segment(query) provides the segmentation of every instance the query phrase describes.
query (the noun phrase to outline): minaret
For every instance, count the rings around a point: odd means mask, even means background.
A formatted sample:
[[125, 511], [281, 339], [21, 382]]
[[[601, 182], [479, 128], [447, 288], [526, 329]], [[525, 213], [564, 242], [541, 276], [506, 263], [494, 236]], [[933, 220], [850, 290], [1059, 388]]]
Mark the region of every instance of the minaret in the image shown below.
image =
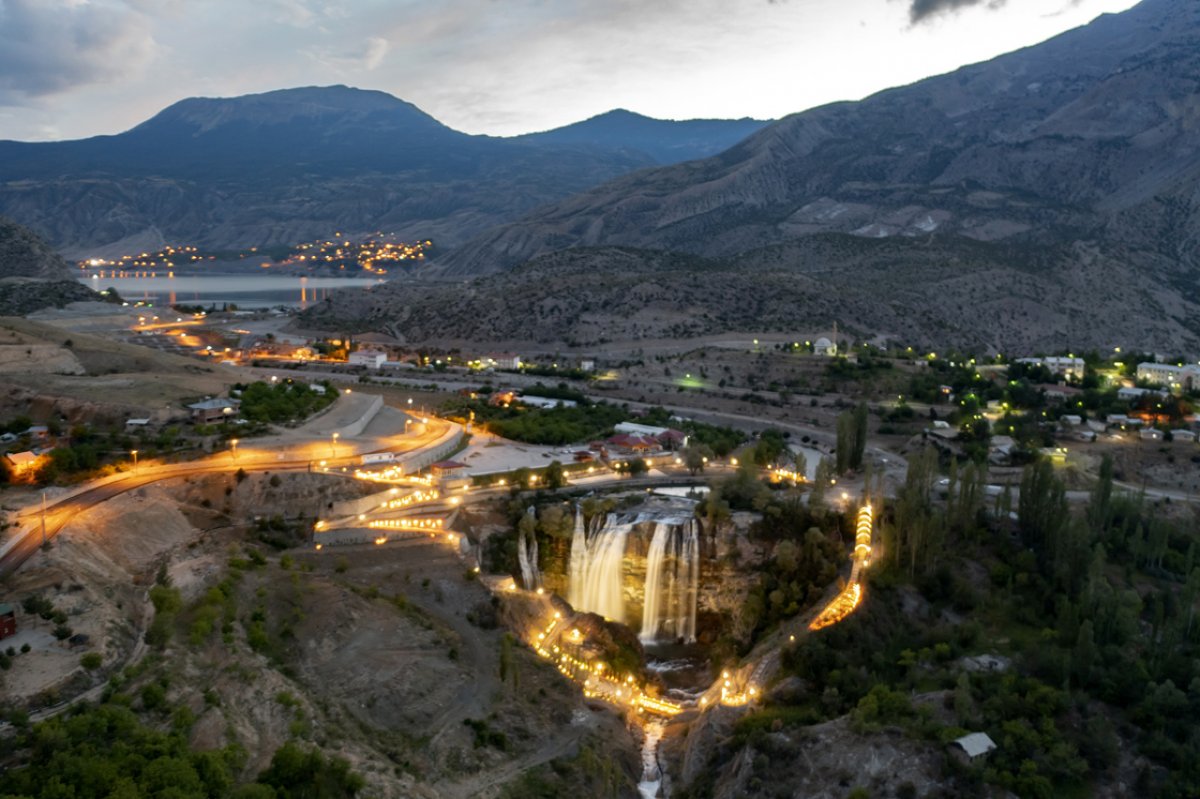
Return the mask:
[[833, 350], [832, 354], [835, 355], [839, 354], [837, 323], [834, 319], [833, 325], [832, 338]]

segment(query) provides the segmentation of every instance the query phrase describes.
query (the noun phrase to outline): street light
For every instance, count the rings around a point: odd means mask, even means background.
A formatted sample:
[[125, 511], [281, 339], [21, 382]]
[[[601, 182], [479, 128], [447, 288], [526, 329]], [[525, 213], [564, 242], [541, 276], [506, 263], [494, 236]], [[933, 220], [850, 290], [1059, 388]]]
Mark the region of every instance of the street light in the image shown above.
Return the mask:
[[234, 438], [230, 440], [231, 446], [231, 451], [232, 457], [235, 461], [237, 458], [237, 446], [240, 439]]
[[139, 452], [140, 451], [136, 449], [132, 449], [131, 453], [133, 460], [133, 468], [134, 474], [137, 474], [138, 468], [138, 461], [137, 457]]
[[339, 437], [339, 433], [334, 432], [331, 436], [331, 458], [336, 457], [336, 450], [335, 448], [336, 442]]

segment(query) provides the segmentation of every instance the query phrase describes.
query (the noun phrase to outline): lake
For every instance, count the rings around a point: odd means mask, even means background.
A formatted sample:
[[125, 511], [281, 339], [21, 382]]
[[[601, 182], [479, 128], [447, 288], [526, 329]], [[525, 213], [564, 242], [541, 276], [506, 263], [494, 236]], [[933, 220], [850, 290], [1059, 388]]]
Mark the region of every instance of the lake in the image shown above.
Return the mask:
[[342, 289], [365, 289], [386, 282], [380, 279], [346, 278], [339, 277], [264, 275], [138, 275], [102, 276], [94, 274], [78, 281], [96, 291], [114, 287], [127, 302], [143, 301], [157, 305], [210, 305], [235, 304], [242, 308], [258, 308], [284, 305], [303, 308], [325, 299], [331, 291]]

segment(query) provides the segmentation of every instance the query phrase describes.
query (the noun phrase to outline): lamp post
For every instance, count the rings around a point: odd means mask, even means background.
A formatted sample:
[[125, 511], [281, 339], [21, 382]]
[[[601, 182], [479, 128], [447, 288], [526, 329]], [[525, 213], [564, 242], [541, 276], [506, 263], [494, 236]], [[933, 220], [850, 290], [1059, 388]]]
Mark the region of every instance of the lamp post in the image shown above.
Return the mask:
[[231, 452], [233, 460], [237, 460], [237, 447], [240, 440], [236, 438], [232, 438], [230, 444], [231, 442]]
[[331, 433], [330, 447], [331, 445], [331, 458], [336, 458], [336, 442], [339, 437], [339, 433]]
[[133, 469], [135, 476], [138, 471], [138, 457], [139, 450], [135, 449], [130, 451], [133, 459]]

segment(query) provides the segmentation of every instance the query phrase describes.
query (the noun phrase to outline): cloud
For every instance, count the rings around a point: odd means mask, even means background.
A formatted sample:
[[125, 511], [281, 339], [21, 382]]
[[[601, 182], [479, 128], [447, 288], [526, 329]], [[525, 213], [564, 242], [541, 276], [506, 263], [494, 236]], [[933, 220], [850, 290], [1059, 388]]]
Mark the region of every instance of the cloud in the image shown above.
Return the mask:
[[148, 62], [156, 50], [147, 17], [122, 0], [89, 2], [78, 0], [0, 0], [0, 103], [15, 104], [28, 99], [60, 93], [81, 85], [109, 82], [138, 70]]
[[937, 15], [956, 11], [964, 8], [982, 5], [989, 9], [994, 10], [1003, 6], [1007, 0], [911, 0], [909, 10], [910, 22], [915, 25]]
[[367, 45], [363, 57], [363, 67], [369, 71], [376, 69], [381, 64], [389, 49], [389, 44], [387, 40], [381, 37], [370, 37], [367, 41]]

